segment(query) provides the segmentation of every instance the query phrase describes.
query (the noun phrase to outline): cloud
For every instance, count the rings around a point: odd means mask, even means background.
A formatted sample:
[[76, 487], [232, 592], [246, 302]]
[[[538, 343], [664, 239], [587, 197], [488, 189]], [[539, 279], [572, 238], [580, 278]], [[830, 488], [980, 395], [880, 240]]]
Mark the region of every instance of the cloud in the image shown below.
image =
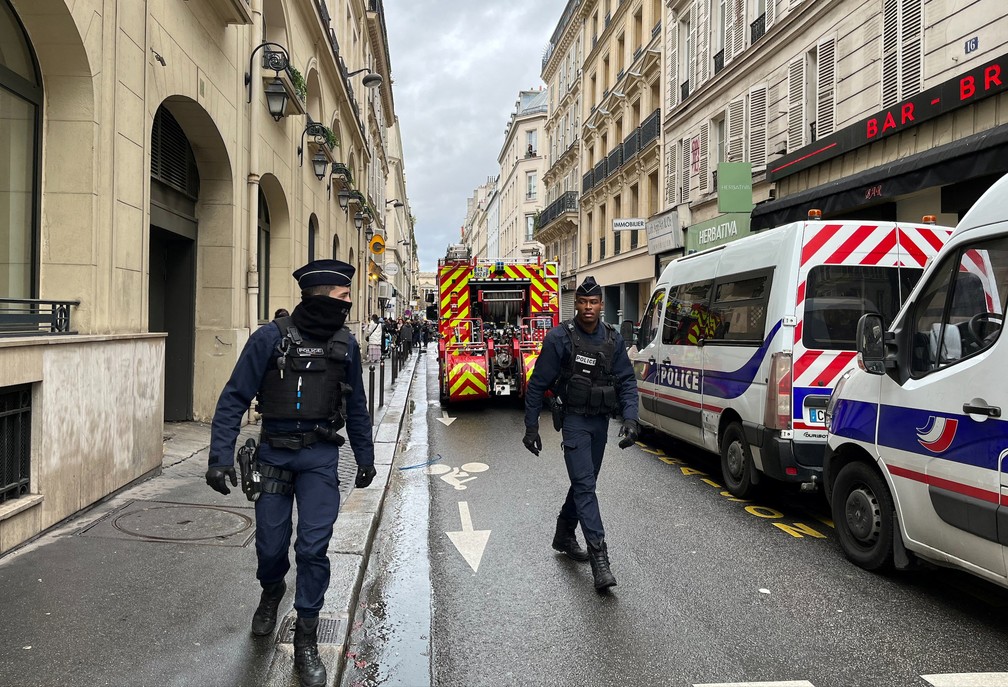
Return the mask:
[[497, 159], [504, 137], [504, 131], [520, 91], [541, 86], [541, 57], [566, 3], [554, 0], [384, 0], [395, 103], [402, 133], [408, 195], [417, 223], [415, 230], [422, 271], [433, 271], [447, 244], [459, 241], [459, 231], [465, 217], [466, 201], [475, 188], [500, 171]]

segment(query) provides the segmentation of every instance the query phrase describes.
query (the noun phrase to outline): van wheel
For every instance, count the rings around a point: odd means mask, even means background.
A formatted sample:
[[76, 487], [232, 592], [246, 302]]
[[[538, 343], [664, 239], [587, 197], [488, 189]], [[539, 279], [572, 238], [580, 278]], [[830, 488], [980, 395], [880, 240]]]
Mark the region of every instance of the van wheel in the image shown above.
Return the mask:
[[737, 422], [729, 425], [724, 434], [721, 446], [721, 466], [723, 479], [729, 492], [739, 498], [745, 498], [753, 492], [754, 487], [753, 472], [754, 468], [750, 448], [745, 438], [742, 426]]
[[881, 476], [866, 463], [855, 461], [844, 466], [835, 479], [832, 494], [832, 514], [841, 548], [848, 560], [864, 569], [872, 571], [891, 568], [893, 560], [893, 501], [887, 485]]

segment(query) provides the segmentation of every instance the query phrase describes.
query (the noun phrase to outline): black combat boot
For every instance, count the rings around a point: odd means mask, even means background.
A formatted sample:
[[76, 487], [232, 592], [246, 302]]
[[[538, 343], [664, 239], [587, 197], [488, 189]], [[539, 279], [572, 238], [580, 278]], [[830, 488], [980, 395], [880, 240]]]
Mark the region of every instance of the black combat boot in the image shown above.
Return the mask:
[[610, 569], [606, 543], [602, 540], [597, 545], [589, 542], [588, 546], [588, 550], [595, 588], [600, 593], [604, 593], [611, 587], [616, 586], [616, 581]]
[[252, 634], [259, 636], [265, 636], [271, 634], [275, 628], [278, 609], [286, 590], [286, 583], [282, 581], [271, 585], [265, 585], [262, 590], [260, 602], [253, 616], [252, 623]]
[[296, 621], [293, 641], [294, 651], [294, 665], [300, 676], [300, 686], [305, 687], [323, 687], [326, 683], [326, 669], [319, 655], [317, 641], [318, 617], [309, 619], [298, 617]]
[[589, 560], [589, 555], [580, 545], [577, 540], [575, 533], [576, 523], [558, 516], [555, 535], [552, 544], [552, 548], [567, 555], [574, 560], [581, 562], [585, 562]]

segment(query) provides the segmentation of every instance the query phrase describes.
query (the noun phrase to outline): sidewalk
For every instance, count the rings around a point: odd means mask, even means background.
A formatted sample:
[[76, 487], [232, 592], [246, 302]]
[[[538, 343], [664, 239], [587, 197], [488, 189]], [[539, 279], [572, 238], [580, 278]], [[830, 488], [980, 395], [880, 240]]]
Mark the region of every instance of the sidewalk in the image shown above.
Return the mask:
[[[293, 635], [294, 555], [276, 637], [256, 638], [248, 628], [261, 591], [255, 577], [254, 510], [239, 488], [222, 497], [204, 484], [211, 428], [201, 423], [167, 424], [162, 474], [120, 492], [0, 559], [0, 685], [105, 685], [119, 687], [138, 685], [293, 685]], [[387, 360], [384, 406], [374, 399], [376, 478], [367, 489], [353, 489], [356, 465], [349, 451], [340, 452], [341, 509], [328, 550], [332, 578], [319, 624], [320, 650], [332, 685], [338, 680], [348, 630], [383, 504], [418, 355], [409, 357], [394, 385]], [[239, 442], [258, 434], [258, 426], [244, 427]], [[364, 381], [367, 390], [370, 372], [365, 364]]]

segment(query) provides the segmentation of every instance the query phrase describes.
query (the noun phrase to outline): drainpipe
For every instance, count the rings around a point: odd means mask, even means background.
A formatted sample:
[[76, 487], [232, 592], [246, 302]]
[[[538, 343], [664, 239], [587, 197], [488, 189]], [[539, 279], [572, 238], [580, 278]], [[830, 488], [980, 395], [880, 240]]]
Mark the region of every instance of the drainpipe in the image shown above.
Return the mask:
[[[260, 163], [259, 146], [259, 137], [261, 114], [256, 110], [262, 92], [261, 63], [253, 59], [250, 73], [252, 101], [248, 111], [249, 121], [249, 171], [247, 179], [248, 207], [247, 310], [249, 335], [255, 330], [258, 320], [259, 276], [258, 261], [258, 206], [260, 179], [259, 170]], [[262, 0], [252, 0], [251, 6], [253, 19], [250, 43], [246, 52], [250, 53], [258, 44], [258, 40], [262, 35]]]

